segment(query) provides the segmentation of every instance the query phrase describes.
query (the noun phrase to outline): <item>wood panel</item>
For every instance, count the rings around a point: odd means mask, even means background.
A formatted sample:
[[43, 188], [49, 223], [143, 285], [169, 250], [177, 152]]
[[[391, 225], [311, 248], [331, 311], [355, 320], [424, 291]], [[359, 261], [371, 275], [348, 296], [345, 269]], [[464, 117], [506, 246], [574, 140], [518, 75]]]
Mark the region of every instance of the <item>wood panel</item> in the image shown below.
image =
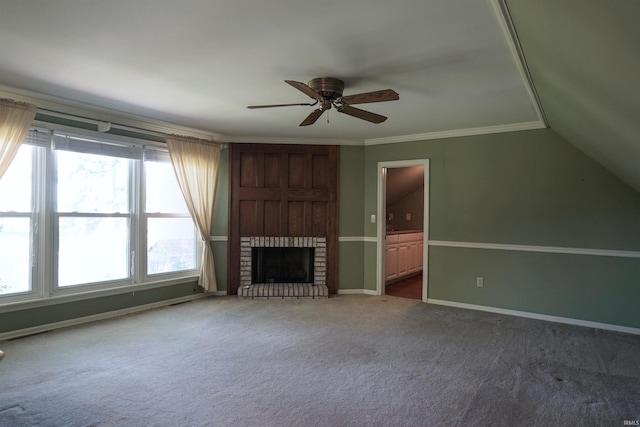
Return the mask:
[[266, 153], [264, 157], [265, 158], [264, 165], [265, 163], [264, 178], [264, 186], [272, 188], [279, 188], [281, 185], [281, 170], [283, 161], [283, 157], [281, 154], [273, 153]]
[[240, 157], [240, 187], [257, 187], [258, 156], [254, 153], [243, 153]]
[[305, 164], [306, 156], [302, 154], [292, 154], [288, 156], [288, 188], [305, 188], [305, 180], [308, 173], [308, 169]]
[[326, 173], [329, 169], [328, 162], [328, 156], [320, 155], [314, 155], [312, 159], [312, 177], [313, 181], [312, 186], [314, 189], [321, 188], [328, 189], [328, 178]]
[[299, 237], [301, 236], [305, 236], [305, 209], [304, 202], [294, 202], [292, 201], [288, 203], [288, 231], [286, 235]]
[[312, 202], [312, 235], [320, 235], [328, 232], [328, 217], [327, 202]]
[[240, 235], [259, 235], [258, 226], [258, 217], [257, 210], [258, 202], [254, 200], [240, 200], [239, 203], [239, 216], [244, 219], [239, 222], [239, 229]]
[[282, 203], [278, 200], [269, 200], [264, 202], [264, 236], [282, 236], [283, 234], [281, 227], [282, 220], [281, 219], [281, 207]]
[[239, 283], [239, 267], [240, 237], [260, 235], [271, 236], [310, 236], [327, 238], [327, 283], [330, 293], [337, 293], [338, 235], [338, 166], [339, 146], [248, 144], [232, 144], [230, 152], [229, 255], [228, 275], [229, 281], [227, 289], [230, 294], [236, 294]]

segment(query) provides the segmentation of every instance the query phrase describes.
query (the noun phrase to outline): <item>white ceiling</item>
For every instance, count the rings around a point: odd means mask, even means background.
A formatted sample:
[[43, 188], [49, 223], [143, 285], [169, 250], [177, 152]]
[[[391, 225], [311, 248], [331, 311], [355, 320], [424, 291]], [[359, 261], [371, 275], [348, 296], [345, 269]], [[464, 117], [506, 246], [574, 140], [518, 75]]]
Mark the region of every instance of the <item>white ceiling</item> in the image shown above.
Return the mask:
[[[288, 139], [343, 143], [388, 142], [470, 131], [475, 132], [543, 126], [497, 8], [494, 0], [296, 0], [109, 0], [0, 0], [0, 90], [57, 101], [165, 122], [219, 136], [224, 140], [254, 141]], [[332, 111], [310, 127], [297, 126], [314, 107], [295, 107], [249, 110], [247, 105], [308, 102], [308, 97], [283, 82], [287, 79], [305, 82], [315, 77], [335, 77], [345, 80], [345, 95], [390, 88], [399, 93], [400, 101], [357, 106], [390, 117], [384, 124], [374, 124]]]

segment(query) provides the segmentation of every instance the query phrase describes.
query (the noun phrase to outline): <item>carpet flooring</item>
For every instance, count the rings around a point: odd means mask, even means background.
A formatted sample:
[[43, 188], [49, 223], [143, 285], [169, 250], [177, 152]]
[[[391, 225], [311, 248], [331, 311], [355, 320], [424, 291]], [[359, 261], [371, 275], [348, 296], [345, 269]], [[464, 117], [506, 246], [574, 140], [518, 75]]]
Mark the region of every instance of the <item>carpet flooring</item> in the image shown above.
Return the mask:
[[233, 297], [212, 297], [0, 343], [6, 357], [0, 362], [0, 426], [443, 426], [617, 426], [640, 419], [640, 336], [432, 305], [415, 300], [388, 296], [345, 295], [318, 300], [250, 300]]

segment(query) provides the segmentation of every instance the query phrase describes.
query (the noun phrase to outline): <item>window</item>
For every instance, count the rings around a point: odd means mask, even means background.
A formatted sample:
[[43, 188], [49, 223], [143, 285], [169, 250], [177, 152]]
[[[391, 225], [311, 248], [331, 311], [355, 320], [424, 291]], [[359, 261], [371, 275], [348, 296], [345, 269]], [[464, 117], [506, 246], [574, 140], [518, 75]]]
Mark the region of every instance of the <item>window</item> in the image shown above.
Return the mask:
[[196, 231], [176, 179], [167, 153], [154, 152], [149, 150], [145, 152], [145, 160], [144, 164], [145, 174], [146, 201], [145, 208], [146, 221], [147, 261], [147, 274], [152, 275], [196, 268], [197, 242]]
[[33, 196], [33, 168], [36, 148], [29, 145], [22, 145], [9, 168], [0, 180], [0, 295], [17, 294], [30, 292], [32, 288], [32, 254], [34, 209]]
[[131, 160], [123, 158], [56, 150], [57, 193], [58, 269], [58, 287], [64, 287], [90, 283], [129, 279], [131, 275], [130, 263], [132, 248], [130, 244], [131, 226], [134, 220], [130, 206], [130, 178]]
[[150, 283], [160, 280], [198, 275], [199, 239], [174, 175], [167, 151], [162, 148], [100, 137], [90, 137], [46, 131], [40, 133], [38, 141], [30, 140], [23, 144], [7, 172], [0, 180], [0, 304], [9, 300], [22, 300], [42, 296], [83, 292], [88, 289], [102, 289]]

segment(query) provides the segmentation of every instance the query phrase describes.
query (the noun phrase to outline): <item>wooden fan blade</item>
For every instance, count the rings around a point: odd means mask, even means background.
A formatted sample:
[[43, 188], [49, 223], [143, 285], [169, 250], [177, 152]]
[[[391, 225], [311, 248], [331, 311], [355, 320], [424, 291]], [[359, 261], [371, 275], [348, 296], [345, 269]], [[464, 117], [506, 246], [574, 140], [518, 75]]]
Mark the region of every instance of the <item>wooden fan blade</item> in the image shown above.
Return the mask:
[[314, 104], [308, 103], [293, 103], [291, 104], [283, 104], [263, 105], [256, 105], [246, 107], [249, 109], [270, 108], [276, 107], [297, 106], [306, 106], [315, 105], [315, 102]]
[[322, 115], [324, 111], [325, 110], [317, 109], [310, 114], [305, 119], [299, 126], [307, 126], [312, 124], [316, 122], [321, 115]]
[[385, 121], [388, 117], [383, 116], [367, 111], [357, 108], [345, 105], [344, 105], [336, 109], [340, 112], [364, 120], [374, 123], [380, 123]]
[[391, 89], [382, 90], [370, 92], [351, 95], [342, 97], [342, 102], [348, 105], [357, 104], [398, 100], [399, 96], [396, 92]]
[[285, 82], [312, 98], [317, 99], [322, 98], [322, 96], [306, 84], [305, 83], [289, 80], [285, 80]]

